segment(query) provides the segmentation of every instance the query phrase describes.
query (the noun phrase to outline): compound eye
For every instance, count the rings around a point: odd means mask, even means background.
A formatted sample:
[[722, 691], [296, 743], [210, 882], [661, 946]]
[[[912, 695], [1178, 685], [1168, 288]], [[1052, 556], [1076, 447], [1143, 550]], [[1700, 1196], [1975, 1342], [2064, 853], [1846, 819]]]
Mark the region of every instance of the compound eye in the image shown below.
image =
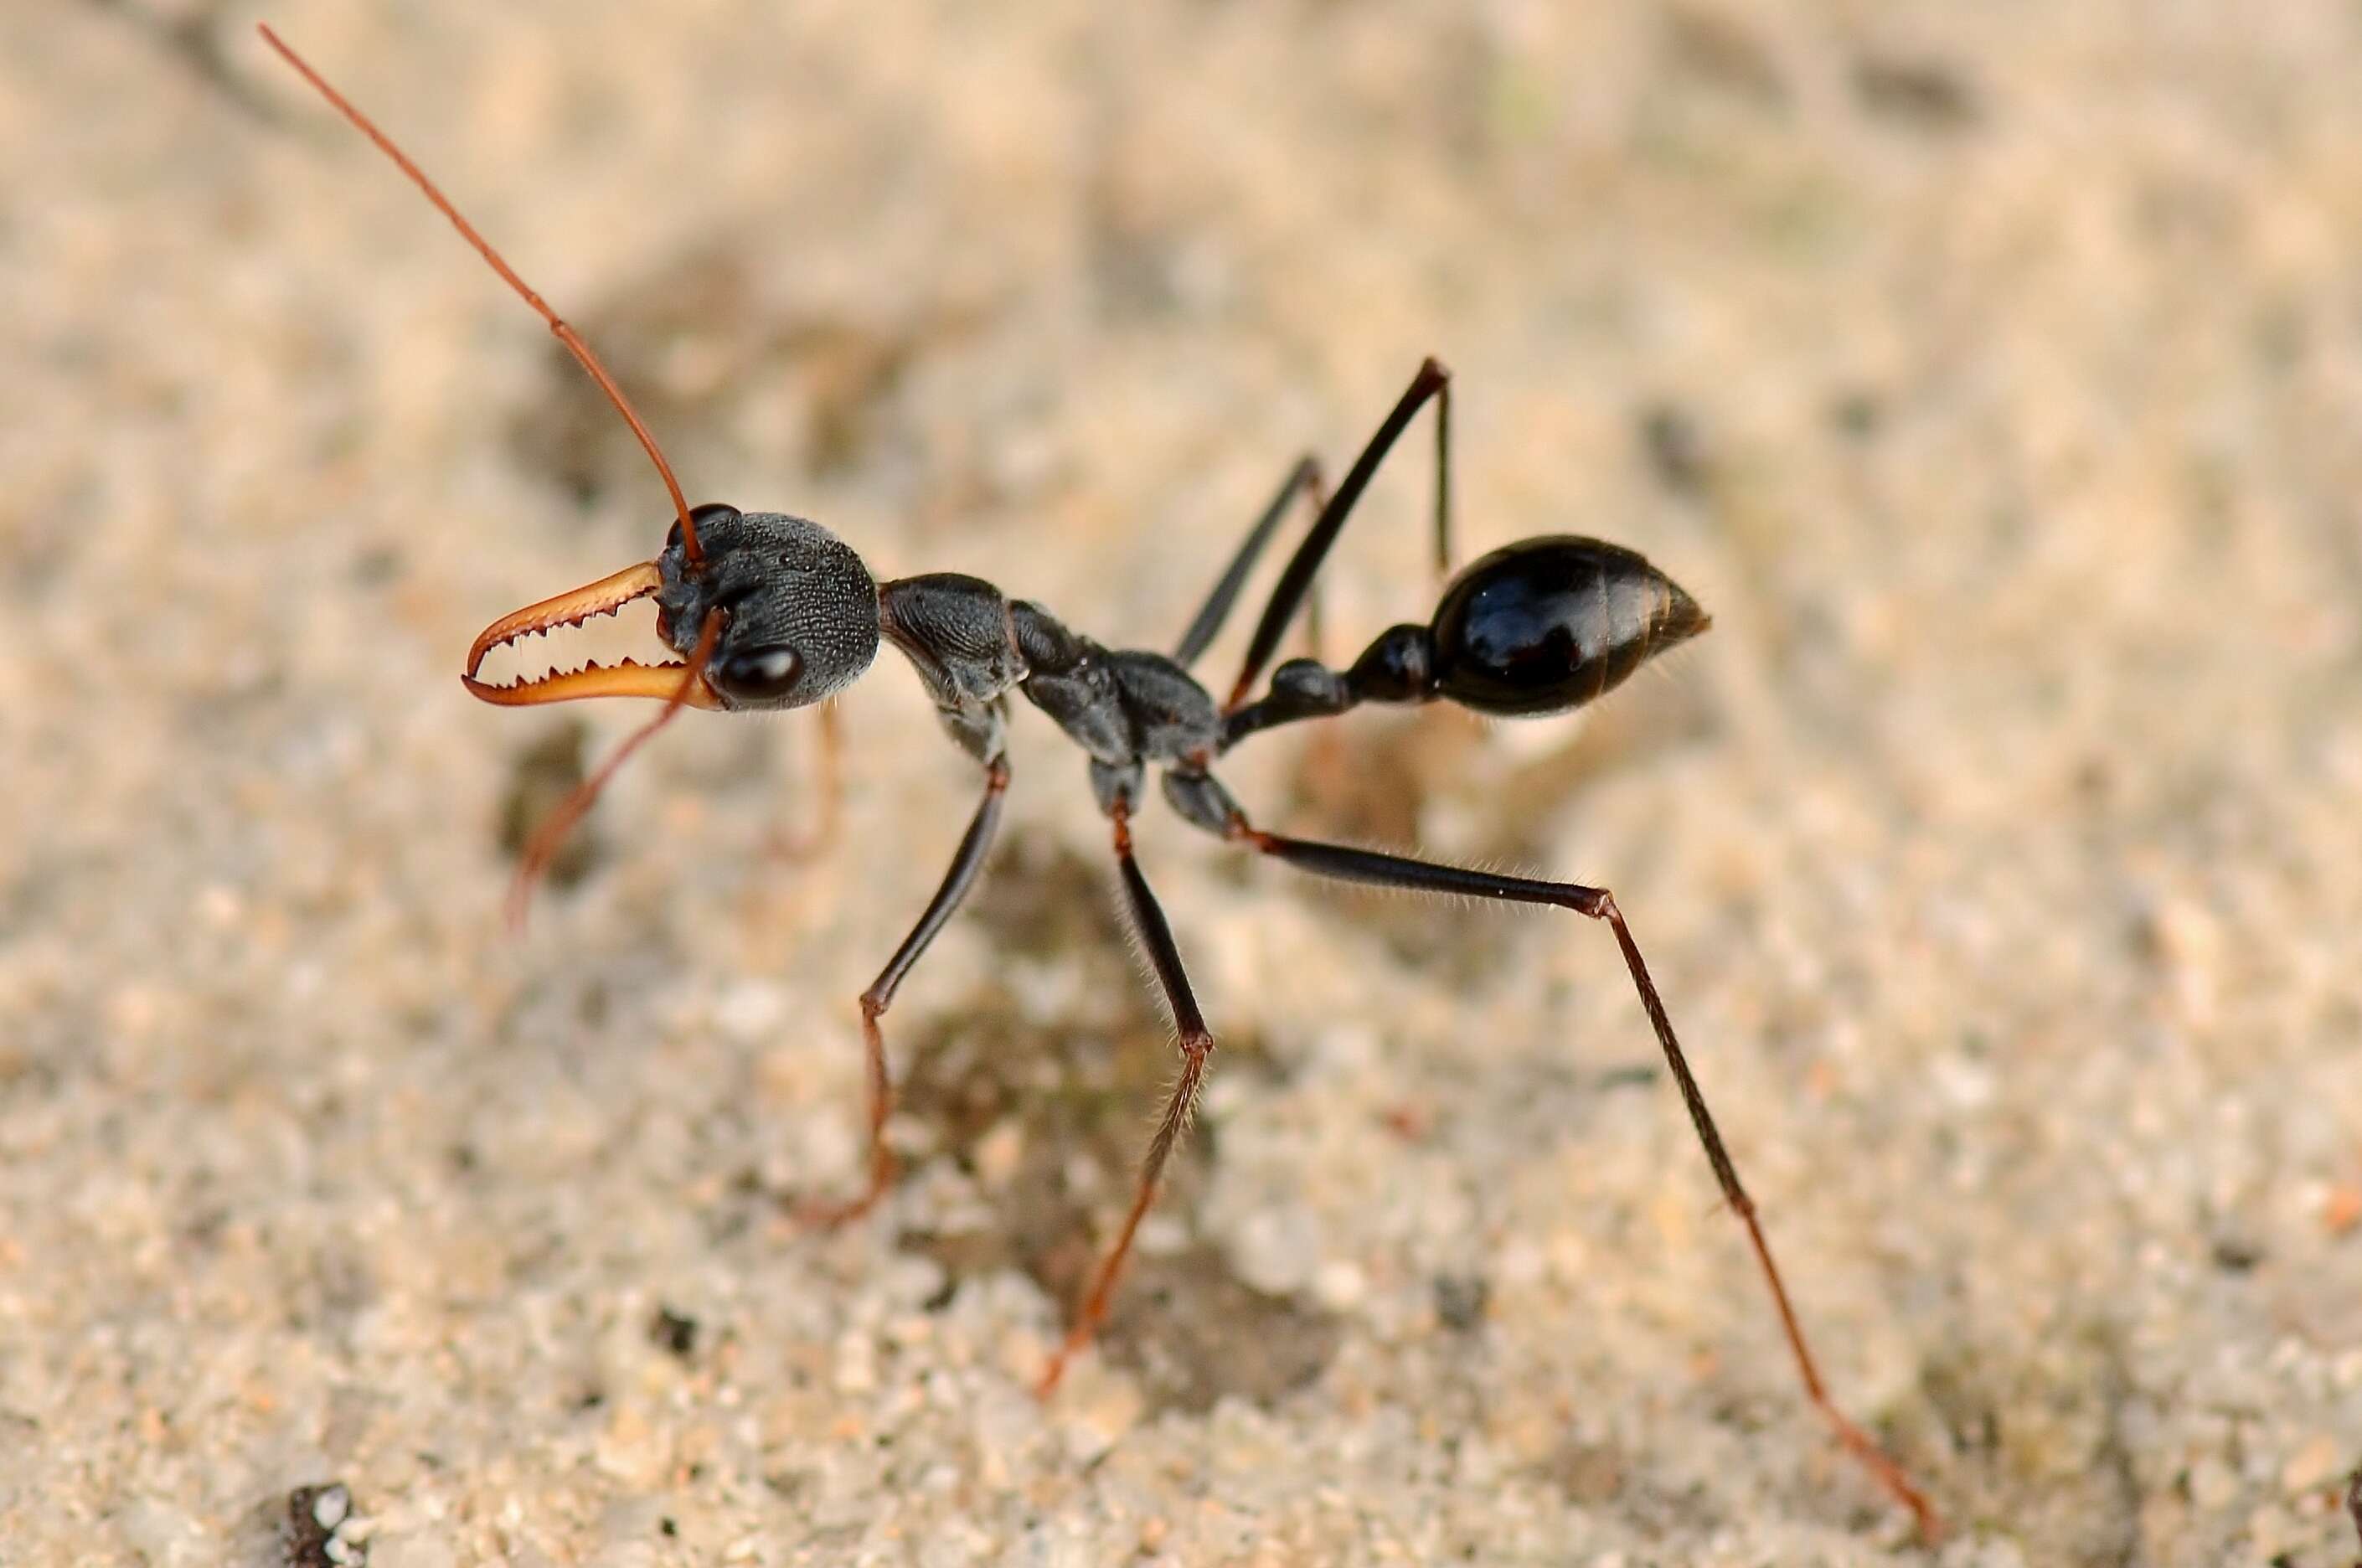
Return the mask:
[[712, 676], [715, 684], [733, 698], [752, 701], [774, 701], [791, 696], [800, 679], [805, 664], [800, 653], [789, 646], [778, 645], [734, 652], [717, 664]]
[[[690, 508], [691, 522], [701, 529], [714, 522], [737, 518], [742, 514], [739, 509], [728, 503], [706, 502]], [[666, 544], [667, 550], [679, 549], [682, 543], [682, 529], [677, 517], [668, 530]]]

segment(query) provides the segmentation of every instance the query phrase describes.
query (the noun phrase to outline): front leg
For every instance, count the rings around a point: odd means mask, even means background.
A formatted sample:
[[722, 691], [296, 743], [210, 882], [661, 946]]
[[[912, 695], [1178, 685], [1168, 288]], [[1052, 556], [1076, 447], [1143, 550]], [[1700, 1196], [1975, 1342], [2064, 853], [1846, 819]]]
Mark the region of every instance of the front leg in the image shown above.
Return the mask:
[[903, 978], [964, 901], [977, 878], [995, 837], [1010, 773], [1004, 756], [995, 754], [987, 764], [986, 789], [945, 878], [922, 916], [859, 1000], [867, 1067], [869, 1156], [866, 1184], [857, 1198], [841, 1203], [807, 1205], [798, 1215], [805, 1223], [832, 1229], [866, 1214], [877, 1203], [893, 1181], [898, 1165], [884, 1134], [894, 1100], [880, 1022]]
[[834, 842], [842, 815], [843, 786], [843, 745], [842, 723], [835, 700], [819, 703], [815, 715], [817, 723], [812, 788], [817, 805], [810, 819], [788, 829], [774, 831], [767, 847], [784, 860], [798, 862], [816, 857]]

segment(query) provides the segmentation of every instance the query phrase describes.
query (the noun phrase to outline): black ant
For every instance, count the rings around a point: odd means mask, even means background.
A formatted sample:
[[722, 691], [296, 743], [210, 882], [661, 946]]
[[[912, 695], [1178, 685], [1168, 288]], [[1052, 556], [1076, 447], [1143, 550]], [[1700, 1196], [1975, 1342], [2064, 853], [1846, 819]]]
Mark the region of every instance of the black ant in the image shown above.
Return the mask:
[[[1087, 754], [1092, 793], [1109, 821], [1125, 900], [1177, 1028], [1181, 1070], [1149, 1145], [1122, 1227], [1037, 1386], [1045, 1398], [1099, 1326], [1173, 1147], [1192, 1115], [1214, 1045], [1168, 924], [1133, 856], [1131, 824], [1153, 763], [1166, 803], [1191, 825], [1319, 877], [1466, 898], [1556, 907], [1606, 922], [1615, 938], [1725, 1198], [1745, 1228], [1810, 1399], [1849, 1449], [1934, 1539], [1939, 1528], [1932, 1507], [1904, 1474], [1828, 1397], [1764, 1236], [1624, 916], [1607, 889], [1496, 874], [1279, 834], [1257, 827], [1211, 771], [1217, 759], [1248, 737], [1286, 723], [1340, 715], [1363, 703], [1451, 702], [1488, 716], [1563, 713], [1604, 695], [1652, 657], [1707, 630], [1709, 619], [1691, 596], [1636, 552], [1592, 538], [1551, 535], [1488, 553], [1451, 580], [1430, 622], [1389, 628], [1345, 669], [1304, 657], [1280, 664], [1263, 696], [1249, 699], [1376, 468], [1429, 401], [1437, 411], [1436, 543], [1439, 564], [1450, 561], [1450, 375], [1427, 359], [1334, 492], [1324, 496], [1317, 459], [1300, 460], [1245, 539], [1172, 655], [1107, 647], [977, 577], [938, 572], [877, 583], [851, 547], [807, 519], [710, 502], [691, 508], [656, 441], [590, 348], [502, 259], [392, 141], [264, 26], [262, 39], [399, 166], [573, 354], [629, 424], [665, 482], [678, 517], [657, 558], [502, 617], [474, 640], [463, 681], [482, 701], [517, 706], [602, 696], [652, 697], [665, 703], [544, 827], [520, 866], [520, 895], [620, 763], [685, 706], [734, 712], [807, 707], [836, 695], [869, 668], [882, 637], [912, 663], [950, 736], [984, 769], [983, 795], [941, 888], [860, 1000], [868, 1083], [868, 1171], [859, 1195], [808, 1216], [830, 1226], [866, 1214], [891, 1185], [897, 1164], [883, 1133], [893, 1100], [880, 1022], [901, 982], [973, 888], [993, 841], [1010, 774], [1004, 741], [1010, 692], [1032, 701]], [[645, 597], [656, 601], [658, 634], [681, 659], [582, 669], [501, 686], [476, 679], [487, 653], [526, 635], [575, 625]], [[1274, 589], [1227, 701], [1219, 705], [1187, 668], [1219, 633], [1265, 545], [1300, 498], [1318, 516]]]

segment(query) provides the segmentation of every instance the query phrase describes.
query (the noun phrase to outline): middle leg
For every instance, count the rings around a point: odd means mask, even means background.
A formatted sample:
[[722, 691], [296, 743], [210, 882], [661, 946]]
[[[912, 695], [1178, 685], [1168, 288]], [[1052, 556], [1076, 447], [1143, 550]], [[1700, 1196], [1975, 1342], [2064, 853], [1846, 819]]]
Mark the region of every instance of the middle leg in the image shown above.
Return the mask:
[[1171, 929], [1133, 857], [1127, 800], [1120, 797], [1110, 804], [1114, 845], [1125, 895], [1138, 933], [1172, 1011], [1182, 1058], [1181, 1069], [1140, 1169], [1132, 1199], [1117, 1240], [1100, 1262], [1068, 1332], [1042, 1375], [1035, 1392], [1045, 1398], [1057, 1388], [1068, 1362], [1089, 1343], [1104, 1319], [1140, 1226], [1154, 1198], [1168, 1158], [1193, 1113], [1215, 1043], [1187, 979]]
[[1450, 415], [1450, 373], [1437, 359], [1428, 359], [1322, 509], [1311, 530], [1285, 568], [1253, 634], [1239, 675], [1224, 704], [1226, 712], [1240, 707], [1277, 648], [1288, 624], [1305, 601], [1329, 551], [1383, 460], [1420, 409], [1431, 399], [1437, 403], [1437, 458], [1434, 505], [1435, 549], [1439, 577], [1448, 573], [1451, 554]]
[[[1175, 648], [1173, 659], [1186, 668], [1191, 666], [1221, 630], [1261, 554], [1299, 493], [1307, 498], [1316, 517], [1326, 509], [1327, 494], [1318, 457], [1308, 453], [1297, 462], [1248, 534]], [[1319, 657], [1318, 600], [1316, 595], [1307, 604], [1315, 657]]]

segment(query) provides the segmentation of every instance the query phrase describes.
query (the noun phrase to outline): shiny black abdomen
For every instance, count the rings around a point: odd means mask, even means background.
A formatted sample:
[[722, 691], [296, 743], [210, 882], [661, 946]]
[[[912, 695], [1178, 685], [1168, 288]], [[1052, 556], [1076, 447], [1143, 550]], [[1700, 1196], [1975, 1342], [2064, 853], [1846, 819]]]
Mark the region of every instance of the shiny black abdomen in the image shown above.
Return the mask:
[[1518, 542], [1490, 553], [1471, 565], [1448, 588], [1432, 624], [1436, 694], [1482, 712], [1507, 717], [1560, 712], [1596, 698], [1624, 680], [1649, 657], [1705, 629], [1709, 620], [1689, 595], [1636, 552], [1600, 540], [1553, 535]]

